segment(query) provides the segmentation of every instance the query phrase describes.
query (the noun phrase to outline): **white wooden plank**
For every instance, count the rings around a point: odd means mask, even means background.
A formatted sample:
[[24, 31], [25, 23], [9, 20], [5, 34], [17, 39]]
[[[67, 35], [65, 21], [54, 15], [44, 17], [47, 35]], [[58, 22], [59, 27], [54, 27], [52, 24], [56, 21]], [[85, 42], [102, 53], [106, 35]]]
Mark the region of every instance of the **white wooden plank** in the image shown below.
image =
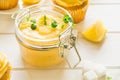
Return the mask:
[[82, 78], [81, 74], [82, 74], [81, 70], [24, 70], [22, 71], [13, 71], [11, 76], [11, 80], [82, 80]]
[[90, 0], [92, 4], [93, 3], [96, 3], [94, 4], [99, 3], [118, 3], [116, 4], [120, 3], [120, 0]]
[[81, 36], [80, 34], [79, 37], [79, 44], [78, 48], [80, 52], [82, 59], [85, 60], [94, 61], [92, 62], [103, 64], [106, 66], [120, 66], [120, 42], [119, 44], [120, 38], [120, 34], [107, 34], [107, 36], [105, 40], [101, 43], [95, 44], [96, 43], [91, 43], [91, 42], [86, 40], [82, 37]]
[[[82, 77], [82, 70], [80, 69], [76, 70], [23, 70], [19, 71], [21, 70], [16, 71], [16, 70], [12, 72], [11, 79], [12, 80], [83, 80]], [[107, 76], [111, 76], [112, 78], [112, 80], [120, 80], [120, 69], [107, 69]]]
[[101, 20], [102, 21], [109, 32], [119, 32], [120, 30], [120, 21], [119, 23], [120, 19], [120, 15], [119, 17], [120, 11], [120, 5], [90, 5], [87, 12], [85, 19], [85, 20], [77, 25], [77, 30], [81, 31], [88, 27], [92, 24], [99, 20]]
[[107, 75], [111, 76], [112, 78], [112, 80], [120, 80], [120, 69], [108, 69], [107, 71]]
[[14, 31], [14, 21], [15, 20], [11, 19], [11, 15], [9, 14], [10, 15], [4, 14], [0, 14], [0, 33], [13, 33]]
[[[120, 42], [119, 44], [120, 38], [120, 34], [108, 34], [106, 39], [103, 43], [99, 44], [94, 44], [88, 41], [87, 41], [79, 36], [79, 38], [78, 42], [79, 42], [77, 46], [79, 51], [82, 58], [83, 59], [85, 59], [90, 60], [94, 62], [103, 64], [107, 66], [120, 66], [120, 57], [119, 59], [120, 55]], [[5, 53], [8, 57], [14, 69], [15, 68], [31, 68], [30, 66], [25, 64], [23, 60], [22, 62], [21, 56], [20, 54], [18, 45], [14, 36], [14, 34], [10, 34], [8, 35], [0, 35], [0, 51]], [[60, 64], [62, 65], [57, 66], [57, 68], [68, 68], [68, 65], [64, 64]]]
[[[77, 27], [79, 31], [80, 31], [89, 26], [93, 23], [97, 21], [97, 20], [101, 20], [103, 21], [105, 25], [109, 32], [110, 31], [119, 31], [120, 33], [120, 23], [119, 25], [120, 18], [119, 13], [120, 15], [120, 5], [90, 5], [87, 12], [85, 20], [77, 25], [79, 27]], [[0, 17], [3, 18], [3, 21], [0, 21], [1, 25], [0, 26], [0, 33], [14, 33], [14, 25], [12, 23], [8, 23], [7, 20], [7, 18]], [[11, 21], [10, 19], [9, 21]], [[4, 25], [6, 26], [3, 26]]]
[[23, 62], [22, 62], [20, 57], [18, 45], [15, 39], [15, 36], [13, 35], [0, 35], [0, 51], [6, 54], [8, 58], [13, 66], [18, 66], [19, 68], [22, 64], [23, 67]]

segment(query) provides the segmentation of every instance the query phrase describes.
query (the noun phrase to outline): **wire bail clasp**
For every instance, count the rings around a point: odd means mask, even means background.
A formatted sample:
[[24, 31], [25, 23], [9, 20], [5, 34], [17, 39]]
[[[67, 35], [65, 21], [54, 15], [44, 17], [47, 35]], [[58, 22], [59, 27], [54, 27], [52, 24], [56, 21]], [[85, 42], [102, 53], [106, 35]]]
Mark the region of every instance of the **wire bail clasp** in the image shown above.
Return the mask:
[[[73, 30], [73, 28], [69, 28], [69, 29], [59, 36], [59, 42], [60, 40], [59, 47], [59, 53], [61, 57], [65, 59], [68, 64], [70, 68], [74, 68], [80, 63], [81, 59], [80, 55], [76, 47], [76, 43], [77, 35]], [[77, 59], [76, 61], [74, 57], [75, 57], [75, 54], [73, 55], [74, 54], [72, 53], [76, 53]], [[72, 55], [71, 57], [69, 56]]]

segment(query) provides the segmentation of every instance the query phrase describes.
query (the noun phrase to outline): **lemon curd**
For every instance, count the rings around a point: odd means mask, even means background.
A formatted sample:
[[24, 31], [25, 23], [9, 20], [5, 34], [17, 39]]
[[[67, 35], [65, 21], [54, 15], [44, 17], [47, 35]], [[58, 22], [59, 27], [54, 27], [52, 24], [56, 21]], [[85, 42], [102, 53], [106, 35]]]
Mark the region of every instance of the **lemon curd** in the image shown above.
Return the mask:
[[[38, 16], [37, 18], [32, 18], [28, 16], [29, 20], [25, 20], [21, 23], [20, 24], [19, 28], [22, 33], [28, 37], [32, 39], [43, 40], [48, 40], [57, 38], [60, 34], [62, 32], [67, 28], [68, 24], [67, 24], [63, 22], [63, 18], [62, 18], [58, 16], [44, 15], [40, 15], [42, 16]], [[37, 45], [41, 45], [43, 43], [38, 44], [37, 42], [37, 44], [33, 42], [34, 43], [30, 42], [33, 44]], [[47, 45], [51, 43], [49, 43], [45, 44]], [[56, 43], [52, 43], [50, 44], [55, 44]]]
[[52, 66], [60, 63], [65, 60], [60, 56], [58, 49], [59, 51], [59, 49], [57, 45], [59, 45], [59, 35], [61, 34], [69, 28], [70, 28], [71, 23], [73, 22], [71, 17], [69, 15], [65, 14], [64, 15], [59, 13], [60, 14], [53, 14], [46, 13], [48, 14], [41, 14], [33, 17], [29, 15], [24, 19], [22, 20], [18, 26], [18, 31], [20, 32], [18, 35], [16, 31], [16, 36], [20, 45], [20, 48], [22, 56], [25, 62], [26, 62], [34, 66], [39, 66], [43, 67], [47, 66]]

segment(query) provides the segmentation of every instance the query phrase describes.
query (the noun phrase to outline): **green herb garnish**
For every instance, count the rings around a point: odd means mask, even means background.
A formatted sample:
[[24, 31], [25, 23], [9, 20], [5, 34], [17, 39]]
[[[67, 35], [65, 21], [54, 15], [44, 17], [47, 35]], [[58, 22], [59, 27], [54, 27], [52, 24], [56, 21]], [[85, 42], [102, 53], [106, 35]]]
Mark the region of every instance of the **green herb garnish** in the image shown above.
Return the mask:
[[35, 30], [37, 26], [36, 25], [36, 19], [30, 17], [32, 16], [28, 15], [26, 18], [27, 22], [31, 22], [31, 26], [30, 26], [32, 30]]
[[69, 22], [67, 18], [65, 16], [63, 20], [65, 22], [63, 23], [68, 23]]
[[44, 25], [47, 25], [46, 19], [46, 15], [44, 15]]
[[64, 23], [72, 22], [72, 26], [74, 27], [75, 25], [73, 20], [70, 16], [66, 14], [67, 15], [64, 15], [63, 19]]
[[69, 22], [73, 22], [73, 19], [70, 17], [68, 17]]
[[29, 15], [26, 17], [27, 21], [30, 21], [31, 16]]
[[63, 19], [64, 23], [73, 22], [72, 18], [68, 15], [64, 15]]
[[61, 27], [63, 30], [64, 26], [64, 25], [62, 25]]
[[54, 20], [51, 24], [52, 29], [53, 28], [56, 28], [57, 26], [57, 22], [55, 21]]
[[35, 25], [37, 24], [31, 24], [31, 29], [34, 30], [35, 30], [37, 26]]
[[74, 23], [72, 23], [72, 26], [75, 27], [77, 25]]
[[113, 77], [109, 76], [108, 75], [107, 80], [112, 80], [112, 78]]
[[30, 20], [32, 23], [36, 23], [36, 19], [32, 19]]

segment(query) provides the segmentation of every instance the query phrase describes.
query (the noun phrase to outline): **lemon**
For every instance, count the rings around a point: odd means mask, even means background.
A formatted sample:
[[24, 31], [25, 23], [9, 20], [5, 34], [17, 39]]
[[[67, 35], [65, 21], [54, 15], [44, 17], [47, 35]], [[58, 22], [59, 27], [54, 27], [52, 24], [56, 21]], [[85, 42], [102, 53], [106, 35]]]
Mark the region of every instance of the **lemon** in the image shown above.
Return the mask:
[[22, 3], [29, 4], [35, 4], [40, 2], [42, 0], [21, 0], [24, 2]]
[[101, 21], [97, 21], [96, 23], [92, 25], [84, 31], [82, 33], [83, 37], [88, 40], [94, 42], [100, 42], [105, 38], [107, 30], [106, 29]]

